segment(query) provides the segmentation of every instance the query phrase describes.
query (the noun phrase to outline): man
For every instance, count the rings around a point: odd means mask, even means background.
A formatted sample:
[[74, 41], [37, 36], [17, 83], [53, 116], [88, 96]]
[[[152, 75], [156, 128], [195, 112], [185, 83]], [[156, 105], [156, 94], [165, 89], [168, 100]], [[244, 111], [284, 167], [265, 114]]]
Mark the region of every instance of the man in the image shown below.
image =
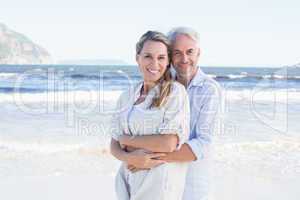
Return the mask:
[[175, 79], [186, 87], [189, 96], [191, 116], [190, 127], [191, 132], [188, 141], [180, 147], [180, 149], [175, 150], [177, 142], [176, 138], [170, 135], [169, 136], [161, 135], [131, 137], [124, 135], [119, 138], [120, 145], [131, 146], [138, 148], [147, 145], [158, 145], [159, 153], [153, 153], [149, 154], [139, 150], [133, 150], [130, 152], [112, 150], [112, 154], [120, 160], [128, 163], [128, 168], [134, 172], [143, 169], [148, 169], [167, 162], [190, 162], [187, 174], [183, 200], [203, 200], [208, 198], [209, 186], [209, 161], [211, 157], [210, 150], [214, 124], [219, 104], [219, 85], [213, 80], [203, 73], [197, 65], [201, 52], [199, 45], [199, 37], [196, 31], [189, 28], [180, 27], [172, 30], [168, 36], [172, 45], [172, 65], [176, 72]]

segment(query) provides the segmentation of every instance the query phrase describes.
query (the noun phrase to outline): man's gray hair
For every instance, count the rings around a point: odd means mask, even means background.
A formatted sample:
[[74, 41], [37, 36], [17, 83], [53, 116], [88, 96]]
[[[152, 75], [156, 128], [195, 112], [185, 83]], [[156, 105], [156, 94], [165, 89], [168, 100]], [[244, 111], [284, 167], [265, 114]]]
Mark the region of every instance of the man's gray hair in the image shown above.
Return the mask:
[[199, 36], [198, 32], [191, 28], [187, 27], [177, 27], [172, 29], [171, 30], [168, 34], [167, 33], [168, 38], [171, 43], [172, 44], [173, 44], [175, 40], [178, 35], [185, 35], [189, 37], [197, 43], [197, 44], [199, 48], [200, 43], [199, 40]]

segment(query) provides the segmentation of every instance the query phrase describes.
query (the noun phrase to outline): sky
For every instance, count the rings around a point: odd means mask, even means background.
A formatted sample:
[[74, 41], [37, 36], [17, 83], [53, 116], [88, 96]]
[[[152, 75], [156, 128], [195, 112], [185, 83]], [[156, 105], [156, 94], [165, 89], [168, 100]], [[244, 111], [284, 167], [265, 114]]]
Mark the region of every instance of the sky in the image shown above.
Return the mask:
[[300, 0], [218, 0], [186, 0], [182, 1], [142, 0], [121, 1], [113, 0], [87, 0], [83, 1], [57, 0], [38, 1], [30, 0], [23, 1], [11, 0], [0, 0], [0, 23], [4, 23], [10, 28], [27, 36], [33, 41], [47, 49], [56, 61], [71, 59], [120, 59], [130, 64], [135, 64], [135, 45], [141, 35], [148, 30], [156, 30], [166, 33], [173, 27], [186, 26], [193, 28], [200, 33], [200, 45], [202, 52], [199, 65], [206, 66], [277, 66], [292, 65], [300, 62]]

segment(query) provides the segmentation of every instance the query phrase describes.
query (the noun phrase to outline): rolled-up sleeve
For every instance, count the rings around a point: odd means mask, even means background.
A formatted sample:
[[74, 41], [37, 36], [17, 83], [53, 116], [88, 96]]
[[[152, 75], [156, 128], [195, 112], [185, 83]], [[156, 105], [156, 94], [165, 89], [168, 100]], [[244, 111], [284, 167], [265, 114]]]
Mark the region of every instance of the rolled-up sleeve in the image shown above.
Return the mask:
[[217, 118], [219, 108], [220, 98], [220, 88], [217, 84], [215, 87], [211, 86], [202, 90], [201, 94], [201, 98], [202, 98], [200, 107], [196, 109], [191, 108], [191, 112], [198, 112], [196, 116], [195, 123], [192, 132], [192, 138], [186, 142], [192, 150], [198, 160], [204, 158], [206, 154], [209, 150], [210, 145], [212, 141], [212, 137], [214, 132], [215, 123]]
[[177, 134], [179, 140], [176, 150], [180, 149], [181, 145], [187, 141], [190, 129], [189, 130], [190, 122], [190, 109], [188, 95], [183, 85], [182, 85], [178, 83], [174, 83], [173, 86], [172, 91], [165, 106], [165, 111], [162, 124], [160, 124], [158, 128], [158, 132], [161, 134]]

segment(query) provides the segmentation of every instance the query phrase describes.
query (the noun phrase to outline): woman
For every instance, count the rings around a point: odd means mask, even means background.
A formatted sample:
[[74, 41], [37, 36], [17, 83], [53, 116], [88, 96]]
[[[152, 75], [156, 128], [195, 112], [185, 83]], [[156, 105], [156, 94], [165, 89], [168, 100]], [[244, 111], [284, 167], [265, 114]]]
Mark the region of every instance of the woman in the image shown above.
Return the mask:
[[[181, 200], [185, 183], [185, 176], [187, 167], [187, 163], [165, 163], [150, 169], [143, 170], [133, 173], [126, 167], [132, 155], [138, 157], [139, 150], [132, 154], [128, 154], [128, 159], [122, 160], [120, 154], [125, 153], [121, 148], [130, 147], [139, 148], [150, 155], [149, 160], [153, 159], [151, 152], [172, 152], [188, 139], [189, 129], [189, 105], [188, 96], [183, 85], [173, 81], [172, 82], [170, 70], [170, 47], [168, 39], [161, 33], [153, 31], [147, 31], [140, 39], [136, 46], [136, 60], [143, 78], [143, 81], [134, 87], [133, 91], [126, 91], [120, 97], [117, 104], [118, 112], [113, 118], [112, 124], [113, 130], [111, 144], [111, 152], [117, 158], [124, 161], [119, 170], [116, 179], [116, 191], [119, 200], [146, 200], [150, 199], [163, 200]], [[130, 139], [128, 135], [132, 137], [145, 136], [149, 136], [149, 140], [145, 144], [137, 143], [130, 143]], [[170, 142], [163, 144], [155, 143], [155, 137], [150, 137], [159, 134], [166, 138]], [[127, 144], [124, 139], [120, 145], [120, 138], [127, 135]]]

